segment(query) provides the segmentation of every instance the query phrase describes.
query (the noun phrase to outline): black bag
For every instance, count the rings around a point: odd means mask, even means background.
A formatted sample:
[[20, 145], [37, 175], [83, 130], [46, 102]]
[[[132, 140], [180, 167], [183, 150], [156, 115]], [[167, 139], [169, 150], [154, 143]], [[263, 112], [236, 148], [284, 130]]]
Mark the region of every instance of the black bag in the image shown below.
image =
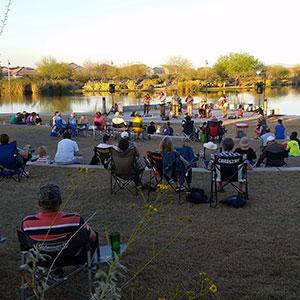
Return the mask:
[[233, 206], [235, 208], [239, 208], [243, 207], [246, 203], [247, 202], [245, 196], [240, 194], [238, 195], [234, 195], [226, 197], [225, 199], [219, 202], [229, 206]]
[[191, 203], [198, 204], [203, 203], [207, 203], [209, 202], [208, 198], [203, 189], [195, 188], [191, 188], [191, 189], [186, 195], [186, 200]]

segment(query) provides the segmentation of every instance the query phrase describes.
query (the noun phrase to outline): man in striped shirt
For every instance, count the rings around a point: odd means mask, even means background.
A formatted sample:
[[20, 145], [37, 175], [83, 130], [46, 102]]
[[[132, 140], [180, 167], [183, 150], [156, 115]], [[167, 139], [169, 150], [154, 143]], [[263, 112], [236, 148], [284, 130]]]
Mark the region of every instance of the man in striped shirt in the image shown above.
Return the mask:
[[88, 226], [80, 215], [75, 213], [68, 213], [60, 211], [60, 207], [62, 203], [61, 195], [59, 187], [54, 184], [48, 184], [40, 188], [40, 194], [39, 205], [42, 211], [34, 215], [31, 215], [24, 218], [21, 224], [21, 230], [32, 239], [39, 241], [51, 241], [67, 237], [73, 234], [81, 228], [83, 228], [87, 233], [92, 243], [96, 241], [96, 233]]

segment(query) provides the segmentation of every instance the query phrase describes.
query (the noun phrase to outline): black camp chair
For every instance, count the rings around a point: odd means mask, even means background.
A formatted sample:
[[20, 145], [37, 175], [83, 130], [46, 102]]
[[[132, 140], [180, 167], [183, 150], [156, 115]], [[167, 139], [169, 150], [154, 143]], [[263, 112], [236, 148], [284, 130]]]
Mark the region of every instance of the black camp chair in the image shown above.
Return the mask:
[[[218, 182], [222, 182], [222, 188], [228, 185], [230, 185], [241, 195], [247, 200], [249, 196], [248, 195], [248, 188], [247, 167], [247, 163], [242, 155], [237, 154], [230, 156], [223, 156], [221, 152], [220, 154], [216, 154], [211, 168], [211, 181], [210, 204], [211, 207], [216, 207], [218, 203], [218, 193], [221, 193], [218, 189]], [[242, 190], [238, 185], [242, 180], [245, 185], [245, 190]]]
[[[75, 290], [74, 287], [68, 290], [71, 293], [82, 296], [87, 299], [91, 299], [93, 291], [92, 253], [97, 245], [91, 246], [88, 236], [85, 230], [81, 229], [74, 235], [63, 239], [52, 241], [36, 241], [27, 236], [25, 233], [19, 230], [17, 232], [21, 250], [21, 262], [23, 267], [25, 264], [29, 265], [21, 270], [21, 300], [37, 299], [33, 291], [33, 286], [38, 294], [60, 286], [81, 272], [87, 272], [88, 286], [88, 291], [86, 295], [79, 291]], [[32, 270], [33, 266], [29, 261], [31, 249], [38, 249], [40, 254], [44, 255], [44, 258], [38, 258], [35, 271]]]
[[109, 166], [111, 161], [111, 153], [110, 148], [102, 148], [94, 147], [94, 155], [90, 163], [92, 165], [98, 165], [102, 164], [106, 170]]

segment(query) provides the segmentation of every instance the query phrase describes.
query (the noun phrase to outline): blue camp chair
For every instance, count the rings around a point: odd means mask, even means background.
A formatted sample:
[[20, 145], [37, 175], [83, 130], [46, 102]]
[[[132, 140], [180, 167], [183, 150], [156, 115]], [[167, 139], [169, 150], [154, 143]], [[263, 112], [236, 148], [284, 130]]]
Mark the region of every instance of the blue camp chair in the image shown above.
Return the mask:
[[24, 171], [25, 165], [20, 162], [17, 148], [16, 141], [14, 141], [8, 144], [0, 145], [0, 181], [1, 181], [6, 178], [15, 180], [16, 182], [20, 182], [22, 174], [26, 171]]

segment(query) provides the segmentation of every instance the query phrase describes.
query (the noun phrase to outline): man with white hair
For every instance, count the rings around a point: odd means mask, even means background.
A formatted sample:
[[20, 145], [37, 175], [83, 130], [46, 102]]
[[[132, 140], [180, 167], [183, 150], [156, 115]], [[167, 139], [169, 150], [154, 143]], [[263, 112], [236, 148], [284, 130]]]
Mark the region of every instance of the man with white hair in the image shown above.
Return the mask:
[[288, 151], [286, 151], [283, 145], [276, 142], [274, 136], [269, 136], [266, 140], [266, 146], [263, 151], [263, 152], [257, 162], [256, 166], [258, 167], [263, 163], [264, 163], [266, 167], [281, 167], [285, 165], [286, 165], [285, 158], [288, 157]]

